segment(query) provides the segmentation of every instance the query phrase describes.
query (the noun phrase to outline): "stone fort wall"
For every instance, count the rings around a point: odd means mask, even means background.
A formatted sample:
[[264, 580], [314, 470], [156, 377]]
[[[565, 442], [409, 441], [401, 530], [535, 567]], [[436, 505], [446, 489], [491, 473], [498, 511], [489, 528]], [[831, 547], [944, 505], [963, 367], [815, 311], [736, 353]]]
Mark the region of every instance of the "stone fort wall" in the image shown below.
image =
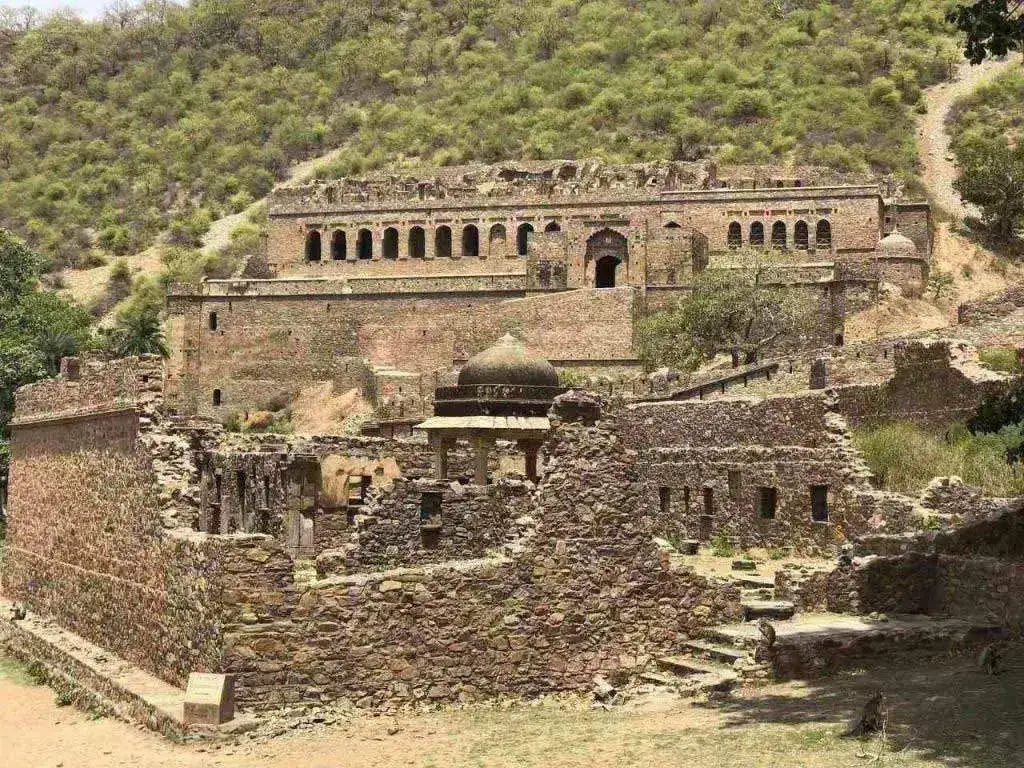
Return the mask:
[[188, 352], [172, 356], [168, 364], [168, 404], [177, 410], [221, 418], [247, 410], [258, 410], [262, 404], [316, 382], [332, 381], [336, 391], [358, 388], [371, 400], [375, 395], [372, 367], [386, 365], [426, 376], [425, 384], [412, 384], [427, 399], [437, 384], [437, 375], [450, 370], [455, 360], [467, 358], [512, 331], [541, 356], [555, 360], [616, 363], [632, 360], [632, 320], [635, 295], [631, 288], [536, 293], [498, 288], [494, 290], [384, 293], [353, 293], [347, 283], [284, 280], [247, 285], [248, 293], [229, 293], [230, 283], [208, 282], [200, 292], [172, 292], [168, 297], [169, 335]]

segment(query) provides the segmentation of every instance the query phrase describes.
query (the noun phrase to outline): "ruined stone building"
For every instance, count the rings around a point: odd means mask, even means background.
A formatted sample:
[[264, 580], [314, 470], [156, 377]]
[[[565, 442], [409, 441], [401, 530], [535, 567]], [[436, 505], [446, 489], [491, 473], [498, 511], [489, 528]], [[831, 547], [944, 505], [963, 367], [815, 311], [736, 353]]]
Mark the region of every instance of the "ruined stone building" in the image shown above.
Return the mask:
[[266, 264], [236, 278], [171, 289], [168, 300], [171, 359], [166, 402], [178, 412], [220, 417], [263, 409], [311, 383], [330, 381], [337, 390], [359, 389], [385, 419], [417, 418], [428, 413], [435, 388], [450, 381], [452, 369], [509, 331], [559, 368], [614, 375], [639, 371], [633, 344], [633, 318], [662, 307], [687, 289], [697, 271], [735, 267], [730, 254], [739, 247], [759, 249], [779, 264], [780, 279], [804, 291], [821, 318], [815, 344], [841, 344], [845, 312], [872, 302], [883, 279], [914, 293], [925, 284], [930, 254], [930, 217], [928, 205], [887, 201], [879, 184], [807, 168], [778, 173], [742, 168], [720, 173], [711, 163], [668, 163], [658, 166], [615, 166], [570, 161], [442, 169], [405, 176], [387, 174], [279, 189], [271, 196]]
[[[926, 502], [875, 489], [846, 432], [847, 418], [862, 418], [872, 402], [898, 411], [917, 396], [915, 371], [944, 377], [948, 384], [908, 417], [924, 421], [931, 412], [953, 413], [999, 382], [971, 379], [951, 357], [947, 345], [909, 345], [895, 356], [893, 375], [873, 387], [851, 385], [757, 398], [647, 401], [611, 409], [596, 396], [560, 388], [554, 367], [508, 338], [467, 361], [454, 384], [436, 392], [434, 412], [411, 438], [231, 433], [212, 420], [177, 414], [168, 405], [161, 359], [65, 360], [60, 377], [19, 389], [13, 426], [9, 522], [1, 593], [50, 623], [44, 635], [14, 623], [4, 630], [15, 652], [76, 676], [88, 675], [53, 638], [54, 627], [179, 689], [193, 670], [233, 673], [239, 705], [251, 710], [344, 700], [374, 706], [584, 689], [595, 674], [635, 675], [704, 634], [765, 610], [792, 613], [796, 604], [816, 605], [866, 574], [842, 571], [797, 585], [791, 602], [751, 602], [734, 582], [700, 575], [664, 543], [713, 541], [823, 554], [854, 538], [918, 531], [926, 514], [949, 512], [950, 492]], [[992, 500], [960, 493], [957, 514], [978, 515], [999, 507]], [[869, 604], [890, 600], [870, 584], [851, 587]]]

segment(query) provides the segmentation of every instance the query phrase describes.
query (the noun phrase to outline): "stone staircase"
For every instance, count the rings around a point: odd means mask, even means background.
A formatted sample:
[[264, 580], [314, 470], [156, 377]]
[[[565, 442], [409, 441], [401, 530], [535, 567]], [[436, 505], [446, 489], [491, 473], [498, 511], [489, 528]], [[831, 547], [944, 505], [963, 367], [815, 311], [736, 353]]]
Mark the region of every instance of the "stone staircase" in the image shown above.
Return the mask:
[[[662, 657], [655, 660], [656, 669], [647, 672], [640, 677], [645, 682], [676, 689], [681, 693], [689, 695], [728, 691], [746, 680], [766, 679], [769, 675], [769, 666], [754, 659], [756, 644], [738, 644], [736, 637], [723, 634], [715, 627], [704, 631], [702, 637], [684, 643], [678, 655]], [[750, 624], [763, 617], [773, 621], [787, 620], [794, 616], [797, 607], [792, 602], [776, 599], [773, 579], [757, 573], [757, 565], [753, 560], [739, 559], [733, 561], [729, 581], [741, 590], [742, 622]]]

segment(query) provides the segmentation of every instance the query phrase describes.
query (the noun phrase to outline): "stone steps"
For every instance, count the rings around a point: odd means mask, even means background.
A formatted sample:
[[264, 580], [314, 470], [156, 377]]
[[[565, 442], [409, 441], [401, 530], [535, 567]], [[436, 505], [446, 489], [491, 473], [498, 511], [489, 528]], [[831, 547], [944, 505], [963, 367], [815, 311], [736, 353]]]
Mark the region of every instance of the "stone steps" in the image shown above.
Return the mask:
[[728, 667], [719, 664], [707, 662], [685, 656], [674, 656], [657, 658], [656, 663], [662, 673], [649, 672], [642, 676], [645, 681], [678, 688], [682, 691], [692, 695], [714, 691], [730, 691], [739, 681], [739, 675]]
[[780, 620], [786, 620], [792, 618], [795, 613], [795, 606], [792, 602], [777, 600], [743, 600], [740, 605], [743, 610], [744, 621], [751, 621], [761, 618]]
[[747, 658], [749, 654], [746, 650], [732, 645], [711, 642], [706, 640], [696, 640], [685, 643], [684, 646], [695, 658], [706, 659], [731, 666], [738, 660]]

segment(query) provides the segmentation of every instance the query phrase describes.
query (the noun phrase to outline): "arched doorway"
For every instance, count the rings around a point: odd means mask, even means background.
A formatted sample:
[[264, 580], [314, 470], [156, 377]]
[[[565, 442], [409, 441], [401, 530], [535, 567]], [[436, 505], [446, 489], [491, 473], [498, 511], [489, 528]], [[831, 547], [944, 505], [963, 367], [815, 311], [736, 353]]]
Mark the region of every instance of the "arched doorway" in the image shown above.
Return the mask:
[[618, 232], [610, 229], [603, 229], [593, 234], [587, 241], [586, 252], [587, 271], [593, 269], [593, 279], [592, 286], [600, 288], [607, 288], [614, 287], [622, 281], [625, 275], [619, 275], [619, 267], [628, 263], [628, 242], [625, 236]]
[[607, 255], [598, 259], [595, 266], [595, 287], [600, 288], [611, 288], [616, 286], [616, 272], [621, 262], [616, 256]]

